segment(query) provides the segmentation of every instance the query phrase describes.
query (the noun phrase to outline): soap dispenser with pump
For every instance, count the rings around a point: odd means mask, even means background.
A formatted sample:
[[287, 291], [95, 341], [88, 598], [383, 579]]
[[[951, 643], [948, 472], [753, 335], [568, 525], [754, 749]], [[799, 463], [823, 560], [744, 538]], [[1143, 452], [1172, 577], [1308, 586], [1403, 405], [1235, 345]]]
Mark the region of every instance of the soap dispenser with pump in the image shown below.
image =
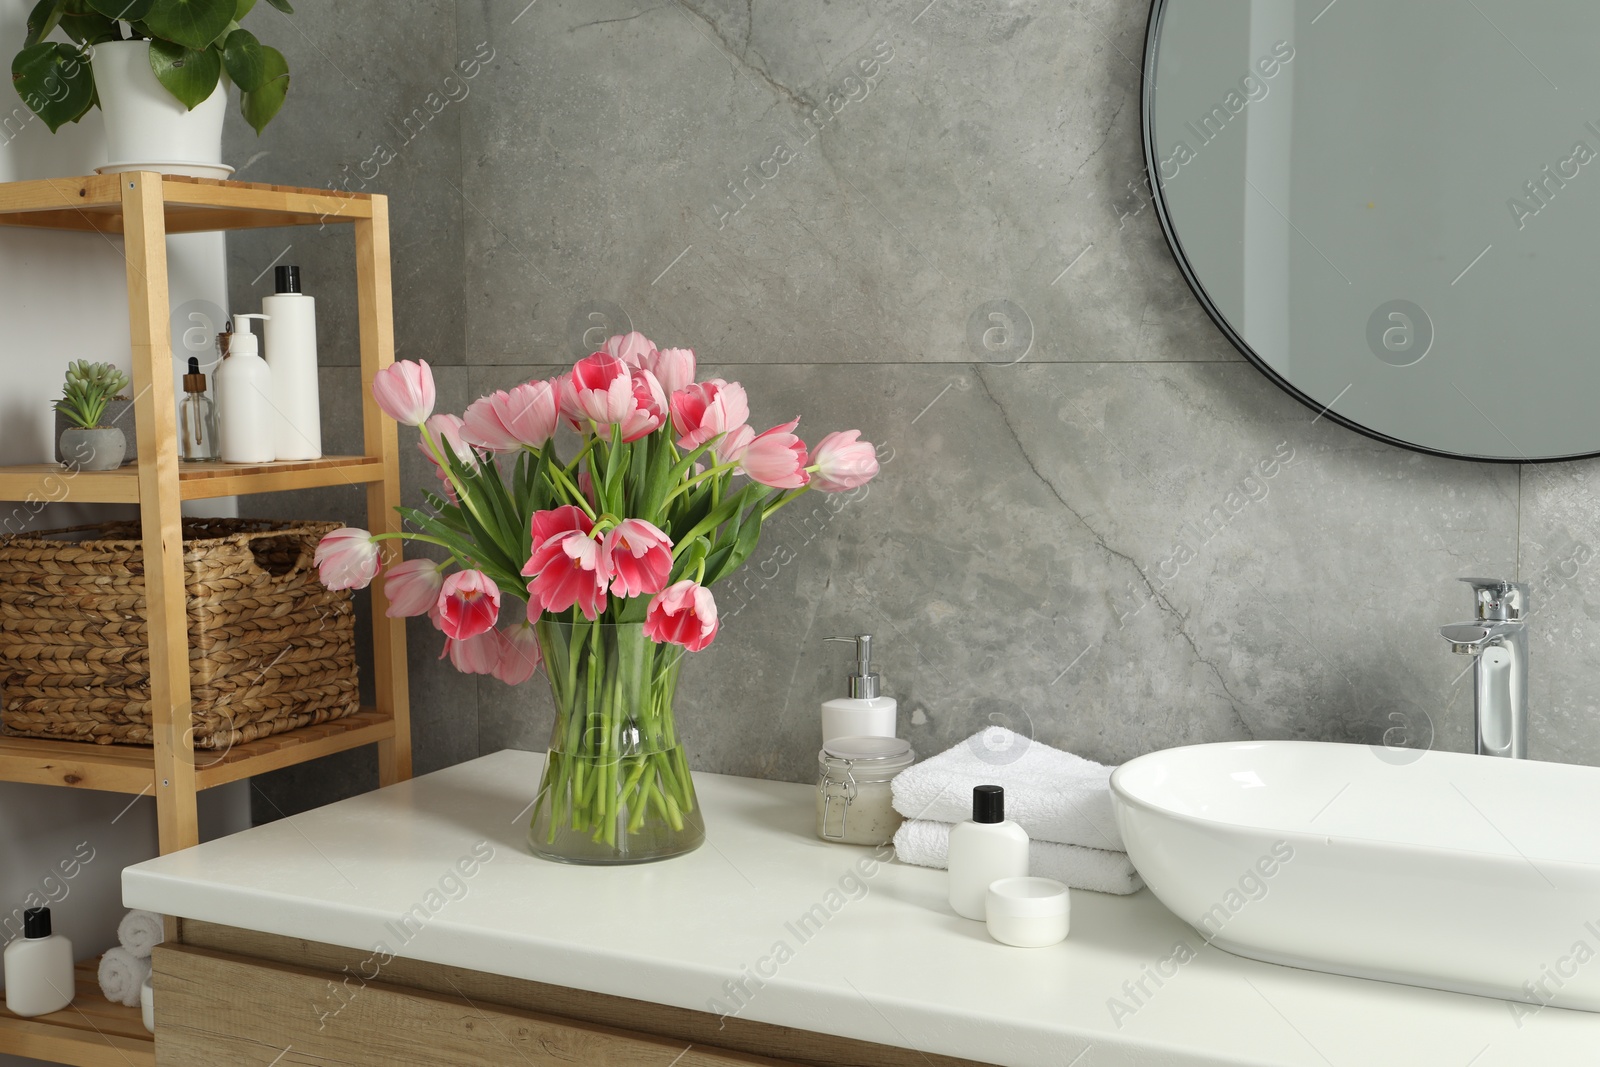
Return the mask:
[[849, 696], [825, 701], [821, 706], [823, 745], [841, 737], [896, 737], [897, 700], [880, 695], [880, 676], [872, 670], [872, 635], [862, 634], [852, 638], [827, 638], [826, 641], [854, 642], [857, 652], [856, 670], [849, 676]]
[[218, 411], [221, 460], [227, 463], [263, 463], [275, 460], [275, 424], [270, 367], [260, 356], [258, 339], [251, 330], [250, 319], [266, 319], [265, 314], [234, 314], [230, 332], [218, 336], [224, 359], [213, 375], [218, 394]]

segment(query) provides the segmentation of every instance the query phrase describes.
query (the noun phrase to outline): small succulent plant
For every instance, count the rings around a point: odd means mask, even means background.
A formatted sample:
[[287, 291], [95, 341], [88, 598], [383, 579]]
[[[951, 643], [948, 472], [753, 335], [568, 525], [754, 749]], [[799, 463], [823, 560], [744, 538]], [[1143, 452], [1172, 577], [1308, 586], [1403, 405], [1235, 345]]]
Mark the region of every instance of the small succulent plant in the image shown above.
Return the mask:
[[126, 374], [111, 364], [77, 360], [69, 365], [66, 375], [63, 398], [55, 402], [55, 408], [66, 416], [74, 424], [84, 429], [93, 429], [98, 426], [108, 402], [130, 384]]

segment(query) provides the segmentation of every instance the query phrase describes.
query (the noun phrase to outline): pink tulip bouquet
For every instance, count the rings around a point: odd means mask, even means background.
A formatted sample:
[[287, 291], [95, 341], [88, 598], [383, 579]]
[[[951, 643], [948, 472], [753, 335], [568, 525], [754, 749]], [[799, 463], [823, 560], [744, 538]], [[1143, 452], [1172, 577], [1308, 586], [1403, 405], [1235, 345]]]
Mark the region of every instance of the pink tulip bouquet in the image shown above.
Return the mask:
[[795, 433], [797, 419], [757, 433], [749, 424], [746, 392], [736, 381], [695, 381], [695, 355], [688, 349], [660, 349], [636, 332], [617, 336], [562, 375], [482, 396], [461, 415], [435, 414], [435, 387], [426, 362], [398, 362], [377, 374], [374, 399], [389, 417], [421, 429], [419, 446], [434, 464], [441, 484], [421, 508], [399, 508], [410, 529], [389, 535], [348, 528], [326, 535], [316, 554], [319, 573], [329, 588], [364, 588], [380, 573], [380, 541], [400, 537], [441, 546], [447, 561], [411, 560], [390, 567], [384, 582], [391, 616], [428, 616], [445, 637], [444, 652], [457, 669], [519, 685], [545, 664], [558, 715], [529, 837], [534, 851], [552, 858], [593, 863], [635, 862], [678, 854], [700, 844], [703, 829], [684, 752], [674, 727], [673, 702], [682, 654], [709, 646], [720, 628], [712, 587], [749, 559], [771, 514], [811, 489], [834, 493], [858, 488], [878, 473], [875, 449], [854, 430], [828, 434], [810, 450]]

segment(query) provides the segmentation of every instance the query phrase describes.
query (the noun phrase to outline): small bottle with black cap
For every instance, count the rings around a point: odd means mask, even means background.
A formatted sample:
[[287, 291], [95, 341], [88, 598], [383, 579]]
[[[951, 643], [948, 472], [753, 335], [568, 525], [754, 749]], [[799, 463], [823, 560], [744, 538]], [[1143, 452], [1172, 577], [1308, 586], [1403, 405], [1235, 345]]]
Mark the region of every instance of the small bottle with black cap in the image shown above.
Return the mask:
[[322, 457], [316, 315], [314, 298], [302, 292], [300, 267], [296, 265], [277, 265], [274, 275], [275, 293], [262, 299], [262, 309], [267, 317], [264, 327], [264, 357], [272, 371], [273, 445], [277, 460], [307, 460]]
[[950, 905], [960, 916], [980, 921], [985, 920], [987, 891], [992, 883], [1001, 879], [1025, 877], [1029, 874], [1029, 839], [1025, 829], [1004, 817], [1004, 789], [998, 785], [977, 785], [973, 791], [973, 818], [951, 828], [947, 859]]
[[73, 950], [69, 939], [52, 933], [51, 913], [48, 907], [25, 909], [23, 936], [15, 939], [5, 948], [3, 959], [6, 1009], [16, 1016], [34, 1017], [62, 1010], [71, 1003], [75, 990]]

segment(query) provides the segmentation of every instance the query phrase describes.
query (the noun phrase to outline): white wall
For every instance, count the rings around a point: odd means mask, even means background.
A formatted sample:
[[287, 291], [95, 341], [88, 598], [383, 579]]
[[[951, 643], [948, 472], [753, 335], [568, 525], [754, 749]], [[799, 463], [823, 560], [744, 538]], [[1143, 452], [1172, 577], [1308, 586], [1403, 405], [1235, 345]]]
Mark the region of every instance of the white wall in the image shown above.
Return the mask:
[[[51, 400], [58, 396], [66, 363], [78, 358], [111, 361], [128, 368], [129, 348], [125, 274], [121, 242], [98, 235], [0, 229], [0, 319], [5, 325], [0, 351], [0, 463], [44, 462], [53, 456]], [[121, 913], [120, 874], [122, 867], [157, 854], [153, 800], [49, 787], [0, 784], [0, 943], [12, 937], [6, 921], [31, 893], [58, 898], [52, 909], [58, 930], [70, 937], [81, 959], [112, 945]], [[0, 181], [91, 173], [105, 156], [99, 111], [54, 135], [27, 111], [9, 87], [0, 87]], [[223, 235], [203, 234], [171, 238], [168, 245], [173, 306], [228, 305]], [[248, 826], [248, 785], [241, 783], [202, 794], [202, 827], [208, 837], [234, 832]], [[31, 530], [98, 520], [114, 509], [74, 503], [69, 498], [29, 518]], [[30, 0], [0, 0], [0, 56], [7, 64], [19, 46]], [[93, 858], [64, 879], [60, 865], [92, 851]], [[0, 1055], [0, 1067], [32, 1062]], [[209, 513], [230, 513], [231, 501], [223, 501]], [[5, 517], [19, 505], [6, 502]]]

